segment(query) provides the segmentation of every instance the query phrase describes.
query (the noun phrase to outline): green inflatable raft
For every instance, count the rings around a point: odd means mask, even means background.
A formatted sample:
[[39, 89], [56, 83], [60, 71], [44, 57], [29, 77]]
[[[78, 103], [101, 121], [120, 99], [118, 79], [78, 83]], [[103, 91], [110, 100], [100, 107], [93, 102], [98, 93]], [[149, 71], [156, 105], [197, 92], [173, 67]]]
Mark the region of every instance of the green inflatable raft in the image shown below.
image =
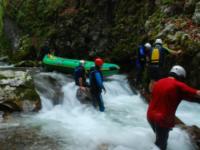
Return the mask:
[[[53, 70], [65, 73], [70, 73], [71, 75], [74, 71], [74, 68], [78, 66], [80, 60], [74, 59], [68, 59], [55, 56], [51, 55], [45, 55], [45, 56], [42, 61], [44, 67], [49, 71], [53, 71]], [[104, 63], [102, 67], [102, 71], [104, 76], [108, 76], [112, 75], [117, 74], [120, 68], [118, 65], [110, 63]], [[88, 72], [90, 69], [90, 68], [94, 66], [94, 62], [92, 61], [85, 61], [85, 68]]]

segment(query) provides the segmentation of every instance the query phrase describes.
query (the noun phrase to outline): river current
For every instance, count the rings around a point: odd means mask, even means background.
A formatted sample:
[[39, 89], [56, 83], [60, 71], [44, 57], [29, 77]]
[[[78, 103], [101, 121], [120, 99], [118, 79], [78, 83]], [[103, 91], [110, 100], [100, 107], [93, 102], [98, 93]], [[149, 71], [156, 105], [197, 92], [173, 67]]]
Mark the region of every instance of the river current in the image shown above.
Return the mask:
[[[115, 75], [110, 77], [105, 81], [105, 85], [107, 92], [102, 94], [105, 105], [105, 112], [102, 113], [95, 109], [89, 104], [82, 104], [77, 100], [76, 95], [77, 85], [76, 87], [71, 77], [56, 73], [40, 73], [36, 76], [40, 76], [39, 81], [36, 77], [37, 82], [41, 84], [45, 90], [41, 92], [38, 90], [39, 93], [42, 100], [42, 109], [37, 114], [22, 114], [19, 120], [10, 124], [14, 126], [28, 126], [31, 128], [39, 127], [39, 134], [53, 138], [56, 143], [56, 150], [151, 150], [154, 146], [155, 136], [146, 119], [147, 105], [143, 100], [139, 94], [132, 92], [129, 86], [125, 75]], [[187, 133], [176, 126], [170, 133], [168, 143], [168, 150], [193, 150], [194, 148]], [[194, 103], [182, 102], [178, 109], [177, 114], [187, 125], [196, 125], [200, 126], [200, 118], [198, 117], [200, 110], [200, 106]], [[42, 77], [43, 75], [52, 77], [60, 82], [61, 87], [60, 91], [63, 95], [62, 100], [55, 106], [50, 98], [46, 95], [51, 95], [51, 88], [45, 80], [45, 83]], [[43, 145], [39, 150], [46, 150]], [[7, 124], [3, 127], [10, 125]], [[0, 128], [3, 128], [2, 124]]]

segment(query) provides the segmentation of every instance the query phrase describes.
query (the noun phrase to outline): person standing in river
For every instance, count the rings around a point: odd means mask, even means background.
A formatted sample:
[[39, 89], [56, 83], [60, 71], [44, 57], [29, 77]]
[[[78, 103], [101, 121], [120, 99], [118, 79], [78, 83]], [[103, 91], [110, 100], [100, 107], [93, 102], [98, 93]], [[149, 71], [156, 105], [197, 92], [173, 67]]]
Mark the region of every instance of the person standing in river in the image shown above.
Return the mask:
[[103, 84], [103, 75], [101, 69], [102, 66], [104, 62], [103, 61], [101, 58], [96, 58], [95, 61], [95, 67], [91, 68], [90, 74], [89, 75], [90, 87], [90, 91], [92, 96], [93, 102], [94, 107], [99, 106], [99, 110], [102, 112], [104, 112], [105, 109], [104, 104], [101, 93], [103, 89], [105, 93], [106, 91], [106, 90]]
[[155, 84], [152, 91], [152, 98], [151, 98], [147, 112], [147, 119], [155, 134], [156, 134], [156, 138], [155, 145], [157, 145], [160, 149], [161, 150], [166, 150], [167, 146], [167, 143], [169, 132], [174, 126], [175, 124], [175, 114], [178, 106], [183, 99], [190, 100], [196, 97], [200, 98], [200, 90], [195, 89], [191, 87], [184, 83], [184, 80], [186, 76], [186, 72], [184, 68], [182, 66], [176, 65], [171, 68], [171, 69], [168, 77], [161, 79], [155, 83]]

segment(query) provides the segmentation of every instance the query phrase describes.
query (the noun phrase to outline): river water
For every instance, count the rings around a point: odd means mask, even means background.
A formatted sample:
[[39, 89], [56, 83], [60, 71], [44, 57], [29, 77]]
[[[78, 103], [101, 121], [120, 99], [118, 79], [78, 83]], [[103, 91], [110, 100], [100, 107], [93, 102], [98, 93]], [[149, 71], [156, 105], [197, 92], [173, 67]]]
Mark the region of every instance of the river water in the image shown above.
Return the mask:
[[[14, 66], [15, 65], [11, 65], [6, 62], [2, 61], [5, 57], [0, 57], [0, 69], [3, 68], [9, 68]], [[7, 58], [7, 57], [6, 56], [6, 58]]]
[[[54, 145], [56, 150], [151, 150], [154, 145], [155, 136], [146, 119], [146, 115], [147, 105], [140, 96], [131, 91], [131, 90], [124, 75], [117, 75], [109, 77], [105, 82], [105, 86], [108, 92], [102, 94], [106, 109], [104, 113], [98, 111], [88, 104], [82, 104], [75, 98], [77, 88], [74, 83], [73, 80], [66, 76], [55, 73], [45, 73], [45, 76], [52, 76], [60, 82], [61, 87], [60, 91], [64, 94], [61, 101], [58, 105], [53, 105], [52, 100], [47, 96], [52, 93], [51, 88], [46, 81], [44, 82], [43, 78], [37, 79], [37, 82], [41, 84], [46, 91], [39, 92], [42, 100], [42, 109], [39, 113], [33, 114], [27, 114], [21, 115], [19, 120], [11, 123], [14, 126], [28, 126], [31, 128], [39, 127], [39, 135], [49, 137], [53, 139], [55, 143]], [[168, 150], [194, 150], [193, 144], [190, 141], [189, 136], [182, 130], [177, 127], [170, 132], [168, 143]], [[191, 104], [184, 101], [179, 108], [177, 114], [186, 124], [195, 124], [200, 126], [200, 120], [197, 120], [199, 114], [200, 108], [197, 104]], [[38, 148], [44, 150], [49, 149], [43, 145]], [[33, 150], [38, 149], [32, 145]], [[42, 73], [36, 76], [44, 76]]]

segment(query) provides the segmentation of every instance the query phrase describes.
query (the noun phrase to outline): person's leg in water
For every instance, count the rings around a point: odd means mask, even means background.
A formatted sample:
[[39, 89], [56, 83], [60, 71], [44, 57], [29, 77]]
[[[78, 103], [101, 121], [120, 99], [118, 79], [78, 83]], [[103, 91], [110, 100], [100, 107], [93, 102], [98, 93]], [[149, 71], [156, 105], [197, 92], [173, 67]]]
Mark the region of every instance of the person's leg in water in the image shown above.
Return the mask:
[[136, 62], [136, 75], [135, 86], [138, 88], [140, 88], [142, 83], [144, 69], [144, 65], [138, 62], [137, 64]]
[[99, 110], [102, 112], [104, 112], [105, 109], [104, 104], [102, 97], [101, 92], [98, 92], [97, 95], [97, 101], [99, 106]]
[[97, 106], [97, 100], [96, 96], [95, 91], [91, 90], [90, 91], [92, 98], [92, 103], [95, 109]]
[[137, 67], [136, 70], [137, 70], [136, 73], [136, 83], [137, 87], [141, 82], [142, 70], [142, 68], [141, 67]]
[[156, 129], [156, 140], [155, 144], [162, 150], [166, 150], [167, 146], [168, 136], [169, 138], [169, 133], [170, 129], [166, 128], [163, 128], [159, 127], [157, 128]]
[[101, 92], [100, 91], [96, 92], [97, 91], [91, 91], [92, 96], [93, 100], [93, 105], [96, 109], [97, 105], [99, 106], [99, 110], [102, 112], [104, 112], [105, 109], [103, 100], [101, 94]]
[[170, 128], [166, 128], [160, 127], [154, 123], [153, 123], [149, 121], [149, 123], [151, 126], [153, 130], [156, 135], [156, 138], [155, 145], [159, 147], [160, 149], [161, 150], [166, 150], [167, 148], [167, 142], [169, 135], [169, 131], [171, 130]]

